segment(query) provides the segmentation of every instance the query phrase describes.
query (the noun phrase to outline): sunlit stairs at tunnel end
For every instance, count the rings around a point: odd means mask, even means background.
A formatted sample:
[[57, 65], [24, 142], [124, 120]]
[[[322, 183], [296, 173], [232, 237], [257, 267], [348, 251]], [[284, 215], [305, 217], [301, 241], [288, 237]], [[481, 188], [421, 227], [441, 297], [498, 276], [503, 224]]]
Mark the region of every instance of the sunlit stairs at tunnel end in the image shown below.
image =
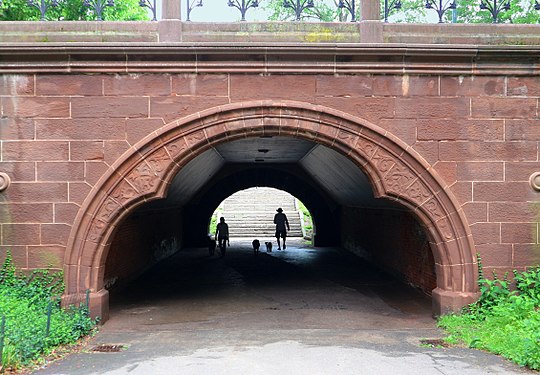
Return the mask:
[[275, 234], [275, 225], [273, 221], [277, 208], [281, 207], [287, 216], [290, 226], [289, 237], [303, 237], [301, 219], [301, 215], [296, 205], [296, 201], [295, 197], [284, 191], [271, 188], [260, 187], [243, 190], [232, 195], [223, 201], [221, 205], [222, 209], [219, 215], [224, 217], [229, 226], [230, 238], [257, 238], [261, 240], [271, 240]]

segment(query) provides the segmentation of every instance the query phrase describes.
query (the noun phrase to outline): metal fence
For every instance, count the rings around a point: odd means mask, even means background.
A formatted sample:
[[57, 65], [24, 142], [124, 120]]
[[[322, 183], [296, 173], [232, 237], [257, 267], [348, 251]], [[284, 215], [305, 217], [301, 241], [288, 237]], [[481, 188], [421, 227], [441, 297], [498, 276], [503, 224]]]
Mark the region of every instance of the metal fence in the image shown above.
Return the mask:
[[[285, 13], [294, 21], [315, 20], [321, 16], [317, 10], [324, 6], [328, 9], [328, 4], [333, 5], [336, 11], [334, 20], [325, 19], [325, 21], [342, 21], [347, 20], [353, 22], [358, 20], [360, 0], [334, 0], [329, 3], [322, 0], [278, 0], [277, 6], [281, 5]], [[504, 14], [515, 7], [523, 7], [523, 2], [519, 0], [477, 0], [476, 11], [483, 12], [494, 23], [499, 23]], [[455, 0], [425, 0], [425, 3], [420, 3], [423, 8], [436, 13], [439, 23], [447, 21], [456, 22], [456, 15], [461, 5]], [[413, 8], [418, 6], [417, 2], [422, 0], [403, 0], [385, 0], [381, 5], [380, 19], [389, 23], [389, 16], [407, 8], [409, 12]], [[220, 0], [225, 2], [228, 6], [237, 10], [240, 15], [240, 22], [245, 21], [247, 12], [272, 0]], [[106, 8], [115, 6], [114, 0], [81, 0], [83, 6], [100, 21], [104, 20], [104, 13]], [[37, 8], [41, 14], [40, 19], [44, 21], [48, 12], [53, 8], [63, 7], [65, 0], [27, 0], [27, 6]], [[191, 12], [206, 5], [202, 0], [184, 0], [186, 5], [186, 21], [191, 21]], [[140, 0], [139, 6], [147, 8], [153, 21], [157, 21], [158, 17], [156, 0]], [[540, 11], [540, 0], [531, 0], [529, 11]], [[469, 12], [471, 2], [467, 2], [464, 6]], [[453, 12], [451, 18], [446, 15], [449, 11]], [[0, 0], [0, 17], [3, 4]], [[536, 17], [536, 22], [531, 23], [538, 23], [540, 18]], [[511, 18], [505, 22], [512, 22]]]

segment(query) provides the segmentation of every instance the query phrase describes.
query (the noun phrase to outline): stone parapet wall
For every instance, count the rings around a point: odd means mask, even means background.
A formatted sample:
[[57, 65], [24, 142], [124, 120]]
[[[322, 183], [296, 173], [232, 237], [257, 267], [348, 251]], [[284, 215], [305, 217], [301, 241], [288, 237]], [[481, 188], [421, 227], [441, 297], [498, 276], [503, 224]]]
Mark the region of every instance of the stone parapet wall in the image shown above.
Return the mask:
[[124, 43], [129, 42], [159, 42], [158, 22], [138, 22], [134, 21], [112, 22], [84, 21], [52, 21], [48, 22], [28, 21], [2, 21], [0, 24], [0, 45], [4, 45], [8, 43], [33, 43], [40, 44], [55, 43], [110, 42], [120, 42]]
[[385, 23], [383, 26], [382, 38], [385, 43], [424, 44], [486, 45], [514, 46], [532, 46], [540, 44], [540, 25], [516, 24], [453, 24], [449, 23], [437, 24], [425, 24]]
[[355, 23], [273, 22], [247, 22], [225, 23], [214, 22], [202, 23], [167, 19], [155, 22], [139, 21], [108, 22], [86, 21], [14, 22], [0, 22], [0, 43], [35, 43], [39, 44], [56, 43], [79, 43], [84, 42], [107, 43], [115, 42], [120, 43], [169, 43], [173, 42], [186, 43], [302, 43], [306, 44], [329, 43], [370, 43], [464, 45], [504, 45], [529, 46], [540, 45], [540, 25], [492, 24], [395, 24], [376, 21], [364, 21]]

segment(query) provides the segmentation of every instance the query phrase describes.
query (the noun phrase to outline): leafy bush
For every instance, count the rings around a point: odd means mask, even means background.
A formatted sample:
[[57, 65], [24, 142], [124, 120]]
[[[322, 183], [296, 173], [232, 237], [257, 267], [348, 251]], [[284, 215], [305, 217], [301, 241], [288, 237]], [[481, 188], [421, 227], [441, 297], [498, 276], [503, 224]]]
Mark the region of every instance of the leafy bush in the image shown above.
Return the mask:
[[536, 301], [540, 304], [540, 266], [531, 269], [526, 272], [521, 273], [514, 271], [514, 279], [516, 288], [520, 294], [528, 297]]
[[313, 220], [311, 214], [307, 208], [304, 204], [304, 203], [297, 199], [296, 198], [297, 206], [302, 213], [304, 218], [303, 221], [303, 230], [306, 235], [306, 237], [311, 238], [313, 237]]
[[[67, 309], [61, 309], [59, 301], [64, 288], [62, 273], [53, 273], [47, 270], [37, 270], [28, 275], [18, 274], [9, 253], [0, 271], [0, 317], [5, 315], [5, 340], [2, 361], [2, 368], [16, 368], [27, 365], [40, 356], [49, 352], [55, 347], [59, 345], [72, 343], [90, 332], [96, 323], [89, 318], [86, 306], [78, 307], [71, 306]], [[47, 330], [49, 310], [50, 314], [49, 330]]]
[[498, 279], [497, 275], [494, 273], [494, 279], [480, 279], [479, 283], [479, 287], [481, 295], [476, 303], [470, 305], [468, 308], [472, 313], [479, 318], [483, 317], [495, 307], [507, 300], [512, 294], [510, 290], [510, 283], [508, 280], [507, 274], [505, 274], [503, 279]]
[[514, 280], [515, 290], [511, 290], [511, 285], [506, 276], [501, 281], [496, 277], [492, 280], [485, 279], [482, 272], [479, 280], [481, 295], [477, 302], [468, 306], [462, 314], [442, 316], [438, 324], [448, 332], [447, 340], [451, 343], [463, 343], [472, 348], [478, 348], [499, 354], [519, 364], [540, 371], [540, 267], [536, 267], [524, 272], [514, 271]]

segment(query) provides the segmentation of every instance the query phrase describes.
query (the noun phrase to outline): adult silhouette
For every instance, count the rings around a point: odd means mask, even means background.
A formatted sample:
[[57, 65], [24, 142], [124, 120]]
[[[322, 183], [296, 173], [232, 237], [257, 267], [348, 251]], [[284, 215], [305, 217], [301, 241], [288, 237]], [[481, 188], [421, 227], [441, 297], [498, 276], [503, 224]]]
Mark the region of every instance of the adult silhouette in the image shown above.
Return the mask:
[[229, 229], [224, 217], [221, 217], [219, 222], [216, 227], [216, 236], [221, 253], [222, 256], [226, 255], [225, 254], [227, 244], [229, 244], [230, 246], [229, 239]]
[[274, 217], [274, 224], [276, 224], [276, 229], [275, 236], [277, 240], [278, 250], [281, 250], [280, 238], [284, 239], [283, 240], [283, 249], [286, 250], [286, 241], [287, 233], [290, 229], [289, 223], [286, 214], [284, 214], [282, 208], [278, 208], [276, 213]]

